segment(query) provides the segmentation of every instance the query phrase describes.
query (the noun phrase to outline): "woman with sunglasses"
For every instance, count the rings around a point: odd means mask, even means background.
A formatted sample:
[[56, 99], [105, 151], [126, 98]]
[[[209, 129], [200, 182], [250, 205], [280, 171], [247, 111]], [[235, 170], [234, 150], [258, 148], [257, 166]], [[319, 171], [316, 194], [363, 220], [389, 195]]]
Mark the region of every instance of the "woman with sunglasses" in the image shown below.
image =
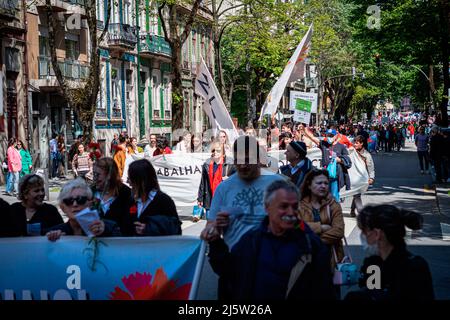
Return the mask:
[[95, 162], [93, 171], [94, 185], [93, 190], [95, 201], [100, 217], [103, 218], [114, 221], [119, 225], [122, 235], [129, 236], [134, 234], [134, 229], [132, 217], [129, 210], [134, 206], [134, 201], [131, 194], [131, 189], [122, 182], [117, 165], [113, 159], [114, 158], [105, 157], [99, 159]]
[[39, 176], [34, 174], [24, 176], [20, 181], [18, 198], [22, 201], [14, 203], [10, 207], [10, 214], [12, 225], [9, 227], [8, 236], [36, 236], [45, 235], [47, 230], [59, 224], [63, 223], [63, 219], [55, 206], [44, 202], [45, 195], [44, 184], [44, 180]]
[[21, 158], [22, 165], [22, 169], [20, 173], [20, 178], [21, 178], [26, 175], [31, 173], [32, 165], [32, 158], [29, 152], [21, 140], [20, 139], [17, 143], [17, 148], [19, 151]]
[[[232, 173], [230, 165], [226, 163], [226, 157], [224, 154], [223, 145], [219, 142], [215, 142], [211, 144], [211, 158], [206, 161], [202, 166], [202, 176], [198, 191], [198, 206], [204, 208], [208, 212], [210, 208], [213, 195], [218, 185], [223, 181], [225, 177]], [[193, 221], [196, 222], [200, 220], [202, 216], [193, 216]]]
[[[76, 215], [81, 211], [91, 206], [93, 201], [93, 195], [91, 189], [83, 179], [78, 178], [65, 184], [61, 190], [58, 199], [59, 204], [62, 210], [68, 216], [68, 221], [51, 228], [46, 237], [51, 241], [55, 241], [63, 235], [78, 235], [83, 236], [85, 233], [76, 219]], [[105, 236], [121, 236], [119, 228], [115, 222], [105, 219], [101, 219], [93, 222], [89, 227], [94, 236], [104, 237]]]
[[129, 180], [136, 203], [135, 220], [135, 235], [142, 236], [156, 236], [181, 235], [181, 225], [175, 204], [171, 197], [160, 190], [159, 184], [157, 178], [156, 172], [152, 164], [147, 159], [135, 160], [130, 164], [128, 174]]

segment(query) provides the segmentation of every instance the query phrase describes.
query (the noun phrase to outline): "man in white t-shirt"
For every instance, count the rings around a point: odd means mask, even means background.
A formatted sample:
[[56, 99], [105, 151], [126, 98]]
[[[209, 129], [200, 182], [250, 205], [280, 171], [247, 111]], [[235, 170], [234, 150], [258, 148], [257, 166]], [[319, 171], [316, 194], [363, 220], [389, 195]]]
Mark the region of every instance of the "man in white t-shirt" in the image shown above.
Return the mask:
[[217, 187], [213, 197], [206, 227], [202, 232], [202, 236], [204, 239], [213, 226], [222, 229], [224, 239], [230, 250], [246, 232], [258, 228], [266, 215], [263, 202], [264, 191], [273, 181], [283, 179], [283, 177], [268, 171], [261, 172], [260, 158], [265, 156], [264, 152], [260, 147], [256, 139], [250, 136], [240, 136], [235, 142], [233, 147], [234, 161], [237, 173], [231, 176]]
[[155, 134], [151, 134], [150, 137], [150, 143], [144, 147], [144, 153], [145, 157], [153, 157], [153, 154], [156, 149], [157, 149], [156, 144], [156, 136]]

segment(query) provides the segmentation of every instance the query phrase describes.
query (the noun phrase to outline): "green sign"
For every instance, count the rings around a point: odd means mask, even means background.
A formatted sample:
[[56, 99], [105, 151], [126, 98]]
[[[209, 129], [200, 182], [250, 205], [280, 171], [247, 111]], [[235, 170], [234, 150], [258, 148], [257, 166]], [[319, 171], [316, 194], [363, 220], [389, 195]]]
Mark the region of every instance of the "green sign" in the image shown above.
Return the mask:
[[307, 100], [301, 99], [296, 99], [296, 107], [295, 105], [296, 110], [303, 111], [311, 113], [312, 103], [312, 102]]

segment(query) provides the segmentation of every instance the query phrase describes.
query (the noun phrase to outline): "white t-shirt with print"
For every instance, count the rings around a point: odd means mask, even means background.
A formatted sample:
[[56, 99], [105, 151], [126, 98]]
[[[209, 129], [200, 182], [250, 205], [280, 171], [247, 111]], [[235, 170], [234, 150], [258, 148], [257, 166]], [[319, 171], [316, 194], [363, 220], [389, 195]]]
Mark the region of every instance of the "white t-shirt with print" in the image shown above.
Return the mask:
[[224, 240], [230, 249], [239, 241], [240, 237], [247, 232], [258, 228], [266, 215], [263, 200], [265, 190], [273, 181], [285, 179], [282, 176], [268, 172], [263, 172], [258, 178], [250, 182], [240, 179], [237, 172], [220, 184], [215, 191], [208, 217], [208, 220], [215, 220], [218, 212], [225, 211], [230, 213], [230, 223], [224, 234]]

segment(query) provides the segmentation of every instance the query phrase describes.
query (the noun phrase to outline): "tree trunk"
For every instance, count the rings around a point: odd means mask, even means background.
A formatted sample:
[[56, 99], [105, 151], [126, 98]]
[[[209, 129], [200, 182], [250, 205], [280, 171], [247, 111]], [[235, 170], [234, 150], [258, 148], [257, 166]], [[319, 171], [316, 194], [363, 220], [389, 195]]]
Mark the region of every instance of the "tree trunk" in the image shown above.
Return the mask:
[[443, 96], [442, 100], [440, 104], [440, 110], [442, 115], [441, 126], [448, 127], [448, 120], [447, 107], [449, 98], [448, 97], [448, 93], [450, 86], [449, 63], [450, 47], [449, 49], [450, 27], [450, 5], [447, 0], [440, 0], [440, 11], [441, 39], [441, 49], [443, 65], [443, 71], [444, 89]]
[[172, 127], [174, 130], [183, 128], [184, 118], [184, 105], [183, 90], [181, 68], [181, 50], [182, 44], [178, 41], [173, 41], [171, 45], [172, 53], [172, 67], [173, 71], [172, 88]]

